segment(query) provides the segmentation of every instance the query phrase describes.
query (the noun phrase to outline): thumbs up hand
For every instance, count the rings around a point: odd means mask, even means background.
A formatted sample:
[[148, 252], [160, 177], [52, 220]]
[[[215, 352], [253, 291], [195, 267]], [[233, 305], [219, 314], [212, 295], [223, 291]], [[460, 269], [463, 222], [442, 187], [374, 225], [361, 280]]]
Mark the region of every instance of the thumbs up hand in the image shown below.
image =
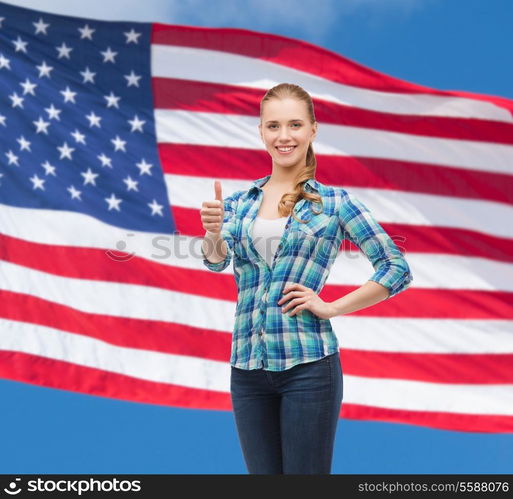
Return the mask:
[[202, 207], [200, 211], [201, 219], [204, 230], [212, 234], [220, 234], [223, 225], [224, 215], [224, 202], [222, 196], [221, 182], [216, 180], [214, 183], [215, 196], [215, 200], [211, 201], [205, 201], [202, 203]]

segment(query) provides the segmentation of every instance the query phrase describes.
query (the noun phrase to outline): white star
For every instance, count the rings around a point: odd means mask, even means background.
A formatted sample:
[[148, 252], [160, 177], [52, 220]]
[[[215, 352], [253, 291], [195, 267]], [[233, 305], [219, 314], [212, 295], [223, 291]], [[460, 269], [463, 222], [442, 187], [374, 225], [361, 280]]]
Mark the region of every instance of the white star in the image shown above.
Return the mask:
[[78, 29], [81, 33], [81, 39], [87, 38], [91, 40], [92, 40], [92, 34], [94, 33], [95, 29], [90, 29], [87, 23], [83, 28], [78, 28]]
[[76, 190], [72, 184], [71, 186], [67, 188], [68, 192], [70, 192], [72, 200], [73, 199], [77, 199], [81, 200], [80, 195], [81, 195], [81, 191]]
[[41, 17], [37, 23], [35, 22], [32, 23], [36, 28], [35, 34], [39, 34], [41, 32], [46, 35], [47, 34], [46, 29], [51, 25], [44, 22]]
[[81, 174], [84, 178], [84, 185], [91, 183], [91, 184], [96, 186], [95, 179], [100, 174], [96, 174], [92, 172], [90, 168], [85, 172], [81, 172]]
[[38, 133], [42, 132], [46, 134], [48, 134], [47, 128], [50, 124], [50, 122], [46, 122], [42, 119], [41, 115], [38, 120], [39, 121], [33, 121], [37, 128], [36, 133]]
[[47, 161], [41, 165], [45, 170], [45, 174], [48, 175], [52, 175], [56, 176], [55, 171], [56, 167], [50, 164], [49, 161]]
[[102, 164], [103, 168], [105, 166], [107, 166], [110, 168], [112, 168], [111, 159], [107, 157], [103, 152], [102, 154], [97, 156], [100, 160]]
[[97, 73], [90, 72], [89, 68], [87, 67], [86, 66], [85, 71], [79, 73], [84, 77], [83, 83], [90, 82], [94, 84], [94, 77], [96, 74]]
[[112, 52], [110, 46], [109, 46], [106, 51], [102, 52], [100, 52], [104, 57], [103, 63], [108, 62], [110, 62], [108, 61], [115, 63], [115, 57], [117, 54], [117, 52]]
[[66, 142], [64, 142], [62, 147], [57, 147], [61, 154], [59, 159], [67, 158], [71, 160], [72, 160], [72, 153], [75, 149], [68, 146]]
[[91, 112], [88, 116], [87, 114], [86, 117], [89, 121], [90, 122], [89, 125], [90, 127], [95, 126], [96, 126], [99, 128], [101, 127], [100, 122], [100, 121], [102, 118], [96, 115], [95, 114], [92, 110]]
[[143, 132], [142, 127], [142, 125], [147, 121], [141, 120], [140, 121], [137, 115], [135, 115], [133, 120], [128, 120], [128, 124], [129, 122], [132, 126], [131, 132], [138, 131]]
[[138, 80], [143, 77], [139, 75], [139, 76], [135, 74], [133, 70], [132, 70], [130, 74], [131, 75], [124, 75], [124, 76], [127, 80], [127, 85], [128, 87], [134, 85], [137, 87], [139, 87], [139, 85]]
[[18, 161], [19, 158], [10, 150], [4, 154], [7, 156], [8, 160], [8, 164], [14, 164], [17, 166], [19, 166]]
[[65, 90], [59, 92], [64, 96], [64, 101], [65, 103], [69, 101], [75, 103], [75, 94], [76, 96], [77, 92], [72, 92], [69, 88], [69, 86], [67, 86]]
[[5, 19], [5, 17], [0, 17], [0, 28], [2, 28], [2, 23]]
[[12, 95], [9, 95], [9, 97], [12, 101], [12, 107], [14, 108], [19, 106], [19, 107], [23, 108], [23, 97], [19, 96], [14, 91]]
[[126, 151], [125, 147], [126, 141], [121, 140], [117, 134], [115, 138], [116, 139], [111, 139], [111, 141], [114, 145], [115, 149], [115, 151], [122, 150], [123, 152], [127, 152]]
[[151, 208], [152, 212], [152, 216], [156, 214], [163, 216], [162, 209], [163, 209], [163, 205], [159, 205], [156, 201], [157, 200], [153, 199], [152, 203], [147, 203], [147, 205]]
[[24, 137], [25, 136], [20, 136], [20, 138], [16, 139], [20, 145], [20, 151], [25, 150], [25, 149], [29, 151], [30, 151], [30, 146], [31, 142], [27, 141]]
[[140, 162], [135, 165], [140, 169], [140, 175], [146, 174], [151, 175], [150, 169], [154, 166], [152, 164], [146, 163], [145, 159], [143, 158]]
[[59, 57], [59, 59], [63, 57], [70, 59], [69, 53], [73, 50], [73, 48], [66, 46], [65, 42], [64, 41], [60, 47], [56, 47], [56, 49], [59, 53], [58, 59]]
[[23, 93], [24, 95], [28, 93], [35, 96], [34, 88], [37, 87], [37, 84], [32, 83], [26, 78], [25, 82], [20, 82], [20, 84], [23, 88], [24, 89]]
[[44, 60], [40, 66], [36, 66], [37, 69], [39, 69], [39, 77], [41, 78], [44, 76], [50, 78], [50, 71], [54, 70], [53, 69], [53, 67], [49, 66], [47, 66], [45, 61]]
[[104, 198], [109, 205], [108, 210], [109, 208], [109, 212], [111, 209], [115, 209], [120, 212], [119, 205], [121, 203], [122, 199], [114, 197], [116, 196], [112, 192], [110, 198]]
[[50, 107], [51, 108], [45, 108], [45, 110], [49, 115], [49, 119], [56, 119], [60, 121], [60, 119], [59, 115], [62, 111], [54, 107], [53, 102]]
[[6, 118], [4, 115], [0, 115], [0, 125], [6, 126], [5, 122]]
[[81, 143], [85, 145], [85, 135], [80, 133], [77, 128], [75, 131], [71, 133], [77, 143]]
[[138, 32], [140, 33], [135, 32], [133, 28], [132, 28], [130, 32], [124, 32], [124, 35], [127, 37], [126, 42], [127, 44], [131, 42], [138, 43], [138, 37], [141, 36], [142, 33]]
[[3, 54], [0, 54], [0, 69], [4, 68], [5, 67], [10, 70], [10, 60], [4, 57]]
[[35, 173], [30, 179], [33, 183], [33, 189], [37, 189], [38, 188], [42, 190], [45, 190], [43, 185], [45, 181], [44, 179], [40, 179]]
[[15, 45], [15, 51], [17, 52], [21, 50], [22, 52], [27, 53], [26, 46], [28, 43], [28, 42], [21, 40], [20, 36], [18, 36], [17, 40], [13, 40], [13, 44]]
[[111, 92], [109, 96], [104, 96], [104, 97], [107, 101], [107, 107], [109, 107], [113, 106], [117, 108], [119, 108], [118, 104], [118, 100], [120, 100], [120, 97], [115, 96], [111, 90]]
[[[3, 178], [3, 174], [0, 173], [0, 180], [1, 178], [2, 176]], [[1, 186], [1, 181], [0, 184]]]
[[133, 190], [138, 191], [138, 190], [137, 186], [138, 182], [133, 180], [130, 176], [127, 176], [127, 178], [123, 179], [123, 182], [125, 182], [127, 186], [127, 189], [128, 191]]

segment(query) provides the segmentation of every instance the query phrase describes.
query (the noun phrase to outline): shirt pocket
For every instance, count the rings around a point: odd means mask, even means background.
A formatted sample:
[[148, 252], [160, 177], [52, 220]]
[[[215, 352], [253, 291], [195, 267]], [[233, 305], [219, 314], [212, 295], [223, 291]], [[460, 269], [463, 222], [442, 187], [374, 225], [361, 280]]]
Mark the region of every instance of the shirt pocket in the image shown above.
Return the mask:
[[322, 237], [333, 217], [324, 213], [316, 214], [307, 212], [296, 216], [303, 220], [307, 220], [307, 223], [302, 223], [292, 218], [291, 225], [291, 232], [295, 233], [299, 236], [306, 235], [317, 238]]

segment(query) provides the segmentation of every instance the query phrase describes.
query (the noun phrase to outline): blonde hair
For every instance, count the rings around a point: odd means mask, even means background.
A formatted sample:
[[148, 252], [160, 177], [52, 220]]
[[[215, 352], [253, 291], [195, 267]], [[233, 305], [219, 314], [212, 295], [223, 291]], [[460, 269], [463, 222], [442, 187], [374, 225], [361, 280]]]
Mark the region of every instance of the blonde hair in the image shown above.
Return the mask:
[[[301, 223], [305, 223], [309, 221], [299, 219], [295, 216], [293, 211], [295, 204], [303, 198], [313, 202], [320, 203], [321, 207], [321, 211], [313, 213], [317, 214], [322, 213], [323, 209], [322, 197], [318, 194], [310, 193], [304, 190], [304, 184], [308, 179], [315, 178], [315, 173], [317, 164], [312, 143], [310, 143], [307, 151], [305, 168], [299, 173], [295, 180], [295, 186], [293, 191], [284, 194], [280, 200], [278, 207], [279, 214], [282, 216], [288, 216], [291, 212], [294, 219]], [[271, 99], [278, 99], [293, 98], [305, 103], [310, 121], [312, 124], [316, 122], [312, 100], [310, 95], [301, 87], [297, 85], [289, 83], [281, 83], [268, 90], [262, 99], [260, 105], [260, 117], [262, 117], [264, 104]]]

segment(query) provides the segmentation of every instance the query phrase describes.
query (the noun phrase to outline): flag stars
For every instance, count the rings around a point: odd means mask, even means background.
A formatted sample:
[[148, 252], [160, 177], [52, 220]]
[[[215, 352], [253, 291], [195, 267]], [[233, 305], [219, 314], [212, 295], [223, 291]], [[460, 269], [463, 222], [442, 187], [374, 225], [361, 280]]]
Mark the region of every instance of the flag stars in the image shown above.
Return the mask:
[[18, 159], [19, 159], [10, 149], [5, 155], [7, 156], [9, 165], [14, 164], [17, 166], [19, 166]]
[[70, 148], [67, 144], [67, 142], [64, 142], [62, 146], [56, 148], [60, 151], [60, 158], [58, 159], [62, 159], [66, 158], [72, 160], [72, 154], [75, 150], [74, 148]]
[[71, 134], [77, 143], [81, 143], [85, 145], [86, 144], [85, 139], [85, 135], [80, 133], [76, 128], [74, 132], [71, 132]]
[[86, 39], [92, 40], [92, 35], [96, 30], [89, 27], [87, 23], [83, 28], [78, 28], [78, 32], [79, 30], [81, 34], [80, 39]]
[[8, 96], [12, 102], [12, 106], [13, 108], [18, 107], [23, 108], [23, 104], [24, 98], [20, 96], [15, 92], [13, 92], [13, 94]]
[[75, 100], [75, 94], [76, 96], [77, 92], [72, 92], [68, 85], [65, 89], [66, 90], [61, 90], [60, 92], [64, 97], [64, 101], [65, 103], [69, 102], [76, 103]]
[[102, 154], [97, 156], [98, 158], [101, 162], [103, 167], [108, 166], [106, 167], [112, 168], [112, 163], [111, 165], [112, 160], [103, 153]]
[[63, 42], [61, 46], [60, 47], [56, 47], [56, 49], [59, 53], [58, 57], [59, 59], [64, 57], [65, 58], [70, 59], [70, 55], [69, 55], [73, 48], [69, 47]]
[[50, 78], [50, 73], [54, 68], [45, 64], [47, 63], [43, 60], [42, 64], [36, 67], [39, 71], [39, 78], [46, 77]]
[[132, 28], [130, 32], [124, 32], [124, 34], [126, 37], [126, 44], [134, 42], [132, 43], [138, 44], [138, 40], [139, 36], [141, 36], [142, 33], [134, 32], [136, 31]]
[[0, 54], [0, 69], [6, 68], [10, 70], [10, 60], [3, 56], [3, 54]]
[[34, 191], [36, 189], [46, 190], [44, 188], [44, 184], [45, 180], [38, 177], [37, 174], [34, 174], [33, 177], [30, 177], [30, 181], [33, 183], [33, 187]]
[[30, 146], [31, 142], [26, 140], [24, 137], [25, 136], [20, 136], [20, 138], [16, 139], [17, 141], [20, 145], [20, 151], [26, 150], [30, 151]]
[[133, 119], [134, 120], [128, 120], [128, 122], [131, 126], [131, 132], [138, 131], [143, 132], [142, 127], [142, 126], [147, 122], [143, 120], [139, 120], [138, 116], [136, 114]]
[[143, 77], [135, 74], [133, 69], [129, 75], [124, 75], [124, 78], [128, 79], [127, 80], [127, 87], [129, 87], [133, 85], [137, 87], [139, 87], [139, 83], [137, 82]]
[[56, 168], [56, 167], [50, 164], [48, 160], [46, 162], [41, 164], [41, 165], [45, 170], [45, 175], [52, 175], [56, 176], [55, 172]]
[[59, 116], [62, 111], [54, 107], [53, 102], [49, 108], [45, 108], [45, 110], [48, 114], [49, 115], [49, 119], [56, 119], [60, 121], [60, 117]]
[[116, 139], [111, 139], [112, 144], [113, 143], [115, 150], [115, 151], [122, 150], [123, 152], [127, 152], [126, 151], [125, 147], [126, 141], [121, 140], [117, 134], [115, 138]]
[[152, 164], [148, 163], [147, 164], [144, 158], [141, 161], [135, 165], [140, 169], [140, 175], [146, 174], [151, 175], [151, 171], [150, 171], [153, 166]]
[[2, 24], [5, 19], [5, 17], [0, 17], [0, 28], [2, 28]]
[[50, 122], [46, 122], [42, 119], [41, 115], [38, 120], [39, 121], [33, 121], [33, 124], [35, 124], [37, 129], [36, 128], [36, 133], [40, 133], [42, 132], [46, 134], [48, 134], [48, 133], [47, 129], [50, 124]]
[[89, 167], [86, 172], [81, 172], [81, 174], [84, 178], [84, 185], [86, 185], [90, 183], [96, 187], [96, 183], [95, 179], [100, 175], [92, 172], [92, 171]]
[[111, 50], [110, 46], [109, 46], [106, 51], [100, 52], [104, 57], [103, 62], [110, 62], [115, 63], [115, 58], [118, 53]]
[[138, 191], [138, 186], [137, 188], [138, 182], [138, 181], [133, 180], [130, 176], [126, 176], [128, 177], [122, 180], [124, 181], [127, 186], [127, 191], [132, 191], [130, 190]]
[[81, 201], [80, 195], [81, 197], [81, 191], [78, 190], [72, 185], [66, 189], [69, 193], [70, 191], [71, 199], [77, 199]]
[[26, 78], [25, 82], [20, 82], [20, 84], [23, 88], [23, 94], [25, 95], [28, 93], [35, 96], [34, 88], [37, 87], [37, 84], [33, 83], [30, 82], [28, 78]]
[[41, 17], [37, 23], [35, 22], [31, 23], [35, 26], [36, 29], [35, 34], [44, 33], [42, 34], [47, 35], [46, 29], [51, 25], [49, 24], [44, 22], [42, 18]]
[[85, 83], [90, 82], [94, 84], [94, 75], [95, 77], [96, 73], [90, 71], [88, 67], [86, 67], [84, 71], [79, 73], [83, 76], [83, 83]]
[[95, 126], [99, 128], [101, 128], [100, 121], [102, 118], [98, 116], [92, 111], [91, 112], [88, 116], [87, 114], [86, 117], [89, 121], [89, 127], [91, 127]]
[[25, 53], [27, 53], [26, 45], [28, 45], [28, 42], [24, 41], [18, 36], [17, 40], [14, 40], [12, 41], [15, 46], [15, 50], [16, 52], [21, 51]]
[[151, 208], [152, 212], [151, 214], [152, 216], [157, 214], [161, 216], [163, 216], [162, 209], [163, 209], [163, 205], [158, 204], [154, 198], [152, 202], [153, 203], [147, 203], [147, 205]]
[[122, 201], [122, 199], [118, 198], [115, 197], [114, 193], [111, 193], [111, 196], [108, 198], [104, 198], [105, 200], [108, 204], [108, 209], [109, 211], [113, 209], [120, 211], [120, 210], [119, 206]]
[[6, 118], [5, 116], [0, 114], [0, 125], [7, 126], [5, 122]]
[[114, 95], [112, 91], [111, 92], [109, 96], [105, 95], [104, 97], [107, 101], [107, 107], [110, 107], [115, 106], [113, 107], [119, 108], [118, 102], [120, 99], [120, 97]]

